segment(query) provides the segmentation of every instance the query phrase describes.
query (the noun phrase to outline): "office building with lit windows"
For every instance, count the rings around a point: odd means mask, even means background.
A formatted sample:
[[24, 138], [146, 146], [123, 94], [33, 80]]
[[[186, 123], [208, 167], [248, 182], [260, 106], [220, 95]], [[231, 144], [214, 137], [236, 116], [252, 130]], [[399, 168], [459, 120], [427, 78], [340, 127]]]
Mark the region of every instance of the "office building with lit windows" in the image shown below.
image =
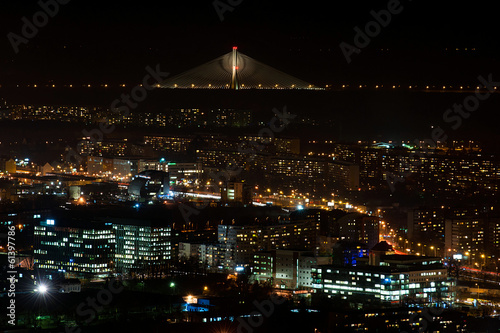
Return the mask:
[[111, 226], [107, 226], [103, 223], [88, 223], [84, 225], [80, 223], [74, 226], [70, 226], [66, 224], [60, 226], [59, 221], [52, 219], [47, 219], [34, 226], [34, 262], [35, 268], [39, 269], [63, 272], [70, 275], [81, 276], [95, 275], [98, 276], [106, 276], [114, 271], [114, 264], [113, 264], [115, 245], [115, 235]]
[[266, 251], [282, 249], [297, 249], [317, 252], [319, 248], [318, 244], [319, 222], [314, 220], [308, 220], [304, 221], [289, 222], [278, 224], [258, 225], [218, 225], [218, 242], [225, 247], [224, 263], [224, 267], [232, 271], [237, 267], [252, 265], [254, 253], [258, 251]]
[[450, 304], [453, 302], [452, 287], [455, 282], [447, 277], [447, 270], [438, 258], [432, 257], [408, 256], [391, 254], [393, 255], [381, 255], [376, 265], [338, 266], [327, 265], [312, 267], [313, 286], [318, 294], [330, 299], [343, 299], [355, 303], [401, 305], [407, 302], [413, 302], [424, 305], [446, 303]]
[[113, 229], [116, 240], [115, 245], [115, 267], [117, 272], [126, 272], [132, 269], [139, 268], [144, 265], [160, 265], [164, 264], [171, 259], [171, 227], [168, 225], [158, 225], [148, 220], [127, 219], [118, 218], [107, 219], [106, 225], [111, 225]]
[[99, 276], [106, 276], [112, 273], [125, 273], [133, 269], [142, 268], [148, 265], [163, 265], [171, 259], [171, 225], [145, 219], [97, 217], [87, 221], [75, 218], [49, 219], [43, 221], [34, 227], [34, 260], [35, 268], [44, 270], [57, 271], [71, 275], [84, 277], [88, 275]]
[[285, 289], [312, 289], [312, 268], [316, 265], [327, 264], [331, 261], [329, 257], [314, 257], [313, 253], [308, 251], [286, 250], [273, 250], [271, 251], [254, 253], [253, 264], [253, 275], [255, 280], [261, 282], [269, 282], [274, 288]]

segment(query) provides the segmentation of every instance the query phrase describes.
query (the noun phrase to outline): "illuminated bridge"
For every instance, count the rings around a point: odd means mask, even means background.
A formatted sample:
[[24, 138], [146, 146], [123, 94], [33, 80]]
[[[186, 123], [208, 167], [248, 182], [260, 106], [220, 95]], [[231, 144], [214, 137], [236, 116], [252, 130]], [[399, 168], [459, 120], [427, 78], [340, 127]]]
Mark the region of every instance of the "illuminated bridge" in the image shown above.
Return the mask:
[[323, 89], [275, 69], [237, 51], [237, 47], [233, 47], [233, 51], [219, 57], [202, 65], [180, 74], [169, 78], [159, 85], [163, 88], [204, 89], [231, 89], [235, 90], [244, 89]]

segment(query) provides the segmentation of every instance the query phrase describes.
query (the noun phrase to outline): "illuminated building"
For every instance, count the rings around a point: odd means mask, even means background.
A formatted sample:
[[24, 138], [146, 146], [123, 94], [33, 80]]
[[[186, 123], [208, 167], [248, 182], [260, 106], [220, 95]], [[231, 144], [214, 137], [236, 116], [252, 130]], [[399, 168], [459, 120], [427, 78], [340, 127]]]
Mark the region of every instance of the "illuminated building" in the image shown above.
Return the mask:
[[152, 160], [149, 160], [141, 159], [137, 161], [137, 172], [140, 173], [149, 170], [168, 172], [168, 163], [164, 160], [150, 159]]
[[232, 203], [237, 202], [243, 204], [250, 204], [252, 201], [251, 187], [247, 184], [243, 182], [232, 181], [226, 182], [225, 186], [221, 188], [221, 201], [224, 203]]
[[11, 116], [13, 120], [48, 120], [66, 122], [97, 121], [103, 117], [104, 109], [100, 107], [74, 106], [46, 105], [12, 105], [12, 112]]
[[87, 170], [88, 174], [93, 175], [101, 175], [105, 174], [113, 176], [127, 177], [131, 174], [134, 169], [133, 163], [130, 159], [113, 158], [109, 158], [97, 156], [87, 156]]
[[225, 260], [224, 267], [233, 270], [238, 266], [245, 266], [253, 263], [253, 254], [257, 251], [265, 251], [283, 249], [301, 249], [315, 252], [318, 251], [317, 236], [319, 232], [319, 222], [312, 220], [278, 224], [258, 225], [218, 225], [218, 243], [225, 246]]
[[156, 199], [160, 196], [168, 193], [170, 188], [169, 185], [169, 178], [168, 173], [161, 171], [152, 170], [148, 170], [140, 173], [133, 178], [129, 185], [128, 189], [128, 193], [132, 199], [137, 200]]
[[226, 250], [224, 244], [210, 244], [208, 245], [201, 245], [200, 250], [200, 263], [209, 269], [216, 271], [221, 271], [224, 267]]
[[126, 139], [120, 140], [119, 139], [113, 140], [109, 140], [103, 141], [97, 141], [94, 148], [98, 156], [125, 156], [129, 149], [129, 144]]
[[260, 282], [271, 281], [274, 288], [287, 289], [296, 289], [305, 288], [310, 289], [312, 286], [312, 281], [311, 270], [313, 266], [323, 264], [329, 264], [330, 257], [314, 257], [313, 252], [289, 250], [272, 250], [268, 252], [259, 252], [254, 254], [253, 263], [253, 270], [254, 278]]
[[57, 284], [58, 290], [61, 294], [62, 293], [81, 292], [81, 283], [79, 279], [66, 279]]
[[264, 138], [258, 135], [242, 135], [238, 137], [240, 141], [245, 142], [250, 142], [265, 146], [264, 150], [271, 153], [296, 155], [300, 154], [300, 138], [273, 137], [269, 142], [268, 138]]
[[[163, 111], [145, 112], [147, 111], [137, 112], [132, 111], [128, 115], [117, 113], [101, 107], [93, 107], [45, 105], [41, 106], [33, 105], [14, 105], [7, 109], [0, 109], [0, 119], [24, 120], [37, 121], [41, 120], [50, 121], [56, 121], [73, 123], [92, 122], [98, 123], [105, 118], [108, 124], [113, 125], [117, 124], [126, 125], [138, 125], [148, 127], [171, 127], [182, 128], [189, 127], [204, 128], [245, 127], [251, 125], [253, 118], [253, 112], [247, 109], [219, 108], [173, 108]], [[109, 150], [115, 149], [120, 150], [120, 142], [125, 140], [115, 140], [105, 139], [106, 144], [102, 148], [102, 153], [106, 154], [106, 150], [110, 154]], [[94, 141], [94, 146], [98, 143]]]
[[70, 226], [59, 226], [54, 219], [47, 219], [34, 227], [34, 259], [35, 269], [52, 270], [79, 275], [91, 274], [92, 275], [105, 276], [114, 271], [113, 258], [114, 260], [115, 236], [111, 227], [103, 224], [92, 223], [85, 226], [80, 225], [72, 227]]
[[201, 176], [203, 172], [202, 163], [198, 162], [167, 162], [168, 167], [168, 171], [171, 183], [174, 184], [193, 183], [197, 181]]
[[366, 244], [354, 241], [348, 241], [342, 240], [334, 244], [332, 250], [333, 264], [339, 266], [356, 266], [359, 258], [366, 257], [368, 252], [368, 248]]
[[322, 158], [315, 158], [296, 156], [273, 156], [270, 160], [268, 171], [274, 182], [281, 184], [282, 188], [298, 188], [305, 192], [311, 192], [325, 190], [328, 186], [332, 185], [333, 180], [328, 177], [328, 162]]
[[487, 247], [487, 234], [488, 230], [487, 225], [488, 221], [481, 217], [477, 217], [465, 216], [467, 217], [448, 219], [446, 220], [445, 233], [445, 245], [446, 249], [452, 249], [450, 255], [456, 253], [464, 255], [470, 252], [470, 257], [477, 262], [481, 262], [480, 255], [491, 251]]
[[179, 243], [178, 255], [180, 260], [194, 259], [199, 260], [202, 255], [201, 252], [201, 248], [203, 244], [196, 243], [180, 242]]
[[174, 125], [179, 128], [191, 127], [204, 128], [245, 127], [249, 126], [252, 121], [252, 116], [253, 112], [249, 110], [228, 109], [224, 108], [198, 109], [183, 108], [181, 109], [169, 109], [167, 119], [168, 120], [167, 124]]
[[198, 161], [202, 163], [203, 167], [223, 169], [235, 168], [240, 169], [263, 169], [269, 159], [269, 154], [266, 153], [246, 154], [237, 150], [227, 149], [222, 148], [214, 149], [207, 148], [209, 149], [199, 149], [196, 153]]
[[379, 218], [375, 216], [370, 216], [359, 213], [351, 213], [337, 219], [338, 231], [339, 240], [344, 240], [360, 242], [366, 244], [370, 249], [379, 242]]
[[453, 296], [450, 288], [455, 283], [447, 277], [447, 270], [442, 264], [439, 258], [398, 255], [383, 255], [378, 259], [379, 265], [359, 265], [352, 267], [335, 266], [331, 265], [317, 266], [312, 268], [313, 286], [319, 294], [331, 299], [344, 299], [354, 303], [373, 304], [382, 303], [400, 305], [409, 301], [414, 301], [422, 305], [435, 304], [441, 304], [441, 302], [453, 303]]
[[220, 244], [205, 244], [194, 242], [179, 242], [178, 247], [178, 257], [180, 261], [187, 261], [191, 260], [198, 263], [203, 267], [208, 270], [213, 272], [222, 271], [224, 268], [224, 263], [226, 250], [224, 245]]
[[320, 175], [327, 175], [327, 164], [324, 159], [307, 158], [290, 156], [280, 156], [271, 158], [271, 164], [272, 172], [277, 175], [292, 176], [303, 178], [305, 182], [315, 179], [325, 178]]
[[[445, 227], [446, 209], [439, 207], [424, 207], [408, 211], [408, 239], [416, 243], [423, 243], [435, 246], [435, 247], [440, 249], [440, 255], [444, 255], [445, 241], [444, 237], [445, 233]], [[437, 249], [435, 253], [438, 253]]]
[[340, 161], [334, 161], [328, 163], [329, 171], [329, 177], [332, 178], [335, 183], [348, 190], [357, 190], [359, 187], [359, 178], [360, 174], [359, 170], [359, 166], [353, 163]]
[[148, 220], [129, 219], [119, 218], [107, 219], [106, 225], [112, 225], [116, 239], [115, 252], [115, 265], [116, 271], [125, 272], [133, 269], [142, 268], [149, 265], [159, 265], [164, 264], [171, 259], [171, 226], [152, 222]]
[[[332, 147], [334, 160], [359, 164], [360, 176], [360, 188], [364, 190], [373, 190], [387, 186], [387, 179], [390, 175], [406, 179], [410, 177], [414, 180], [410, 185], [416, 190], [434, 191], [437, 193], [464, 194], [481, 189], [490, 192], [498, 191], [500, 173], [498, 160], [493, 156], [482, 153], [479, 147], [471, 142], [469, 144], [475, 146], [469, 149], [461, 146], [458, 149], [453, 141], [454, 148], [444, 146], [440, 144], [438, 149], [426, 147], [423, 142], [416, 146], [403, 143], [402, 147], [394, 147], [390, 145], [378, 144], [370, 144], [363, 142], [351, 145], [336, 144]], [[309, 144], [317, 145], [323, 143], [320, 141], [309, 141]]]
[[0, 172], [12, 174], [15, 174], [17, 170], [17, 166], [15, 160], [11, 159], [0, 159]]
[[130, 270], [143, 268], [149, 265], [162, 265], [171, 259], [171, 226], [163, 223], [148, 220], [136, 219], [95, 217], [92, 221], [76, 221], [72, 218], [63, 220], [47, 219], [34, 226], [34, 261], [36, 269], [51, 270], [81, 276], [88, 274], [99, 276], [107, 276], [111, 273], [120, 272], [124, 273]]
[[195, 137], [187, 136], [144, 136], [144, 143], [147, 145], [152, 145], [153, 149], [158, 151], [177, 152], [179, 153], [187, 151], [189, 144], [193, 139]]

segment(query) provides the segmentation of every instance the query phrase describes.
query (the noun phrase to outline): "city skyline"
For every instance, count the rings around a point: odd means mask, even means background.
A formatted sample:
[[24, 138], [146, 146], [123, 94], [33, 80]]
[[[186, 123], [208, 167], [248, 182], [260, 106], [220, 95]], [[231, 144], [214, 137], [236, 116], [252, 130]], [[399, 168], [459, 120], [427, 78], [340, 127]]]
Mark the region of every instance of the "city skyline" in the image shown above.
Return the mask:
[[40, 0], [0, 4], [0, 181], [0, 330], [30, 332], [247, 332], [488, 332], [500, 329], [500, 137], [496, 124], [500, 85], [495, 9], [482, 4], [401, 0], [299, 3], [276, 1], [211, 0], [201, 2], [107, 1]]

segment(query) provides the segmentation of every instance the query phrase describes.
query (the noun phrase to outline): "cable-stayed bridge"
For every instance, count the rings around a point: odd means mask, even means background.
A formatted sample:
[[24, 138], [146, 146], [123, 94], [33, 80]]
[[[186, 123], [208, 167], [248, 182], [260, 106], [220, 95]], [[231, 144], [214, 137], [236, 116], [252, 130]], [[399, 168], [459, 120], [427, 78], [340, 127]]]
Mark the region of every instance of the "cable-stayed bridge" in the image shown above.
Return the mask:
[[231, 89], [235, 90], [244, 89], [321, 89], [309, 83], [294, 77], [256, 60], [250, 57], [238, 52], [237, 47], [233, 47], [233, 51], [223, 55], [206, 63], [178, 75], [169, 78], [159, 85], [163, 88], [200, 89]]

